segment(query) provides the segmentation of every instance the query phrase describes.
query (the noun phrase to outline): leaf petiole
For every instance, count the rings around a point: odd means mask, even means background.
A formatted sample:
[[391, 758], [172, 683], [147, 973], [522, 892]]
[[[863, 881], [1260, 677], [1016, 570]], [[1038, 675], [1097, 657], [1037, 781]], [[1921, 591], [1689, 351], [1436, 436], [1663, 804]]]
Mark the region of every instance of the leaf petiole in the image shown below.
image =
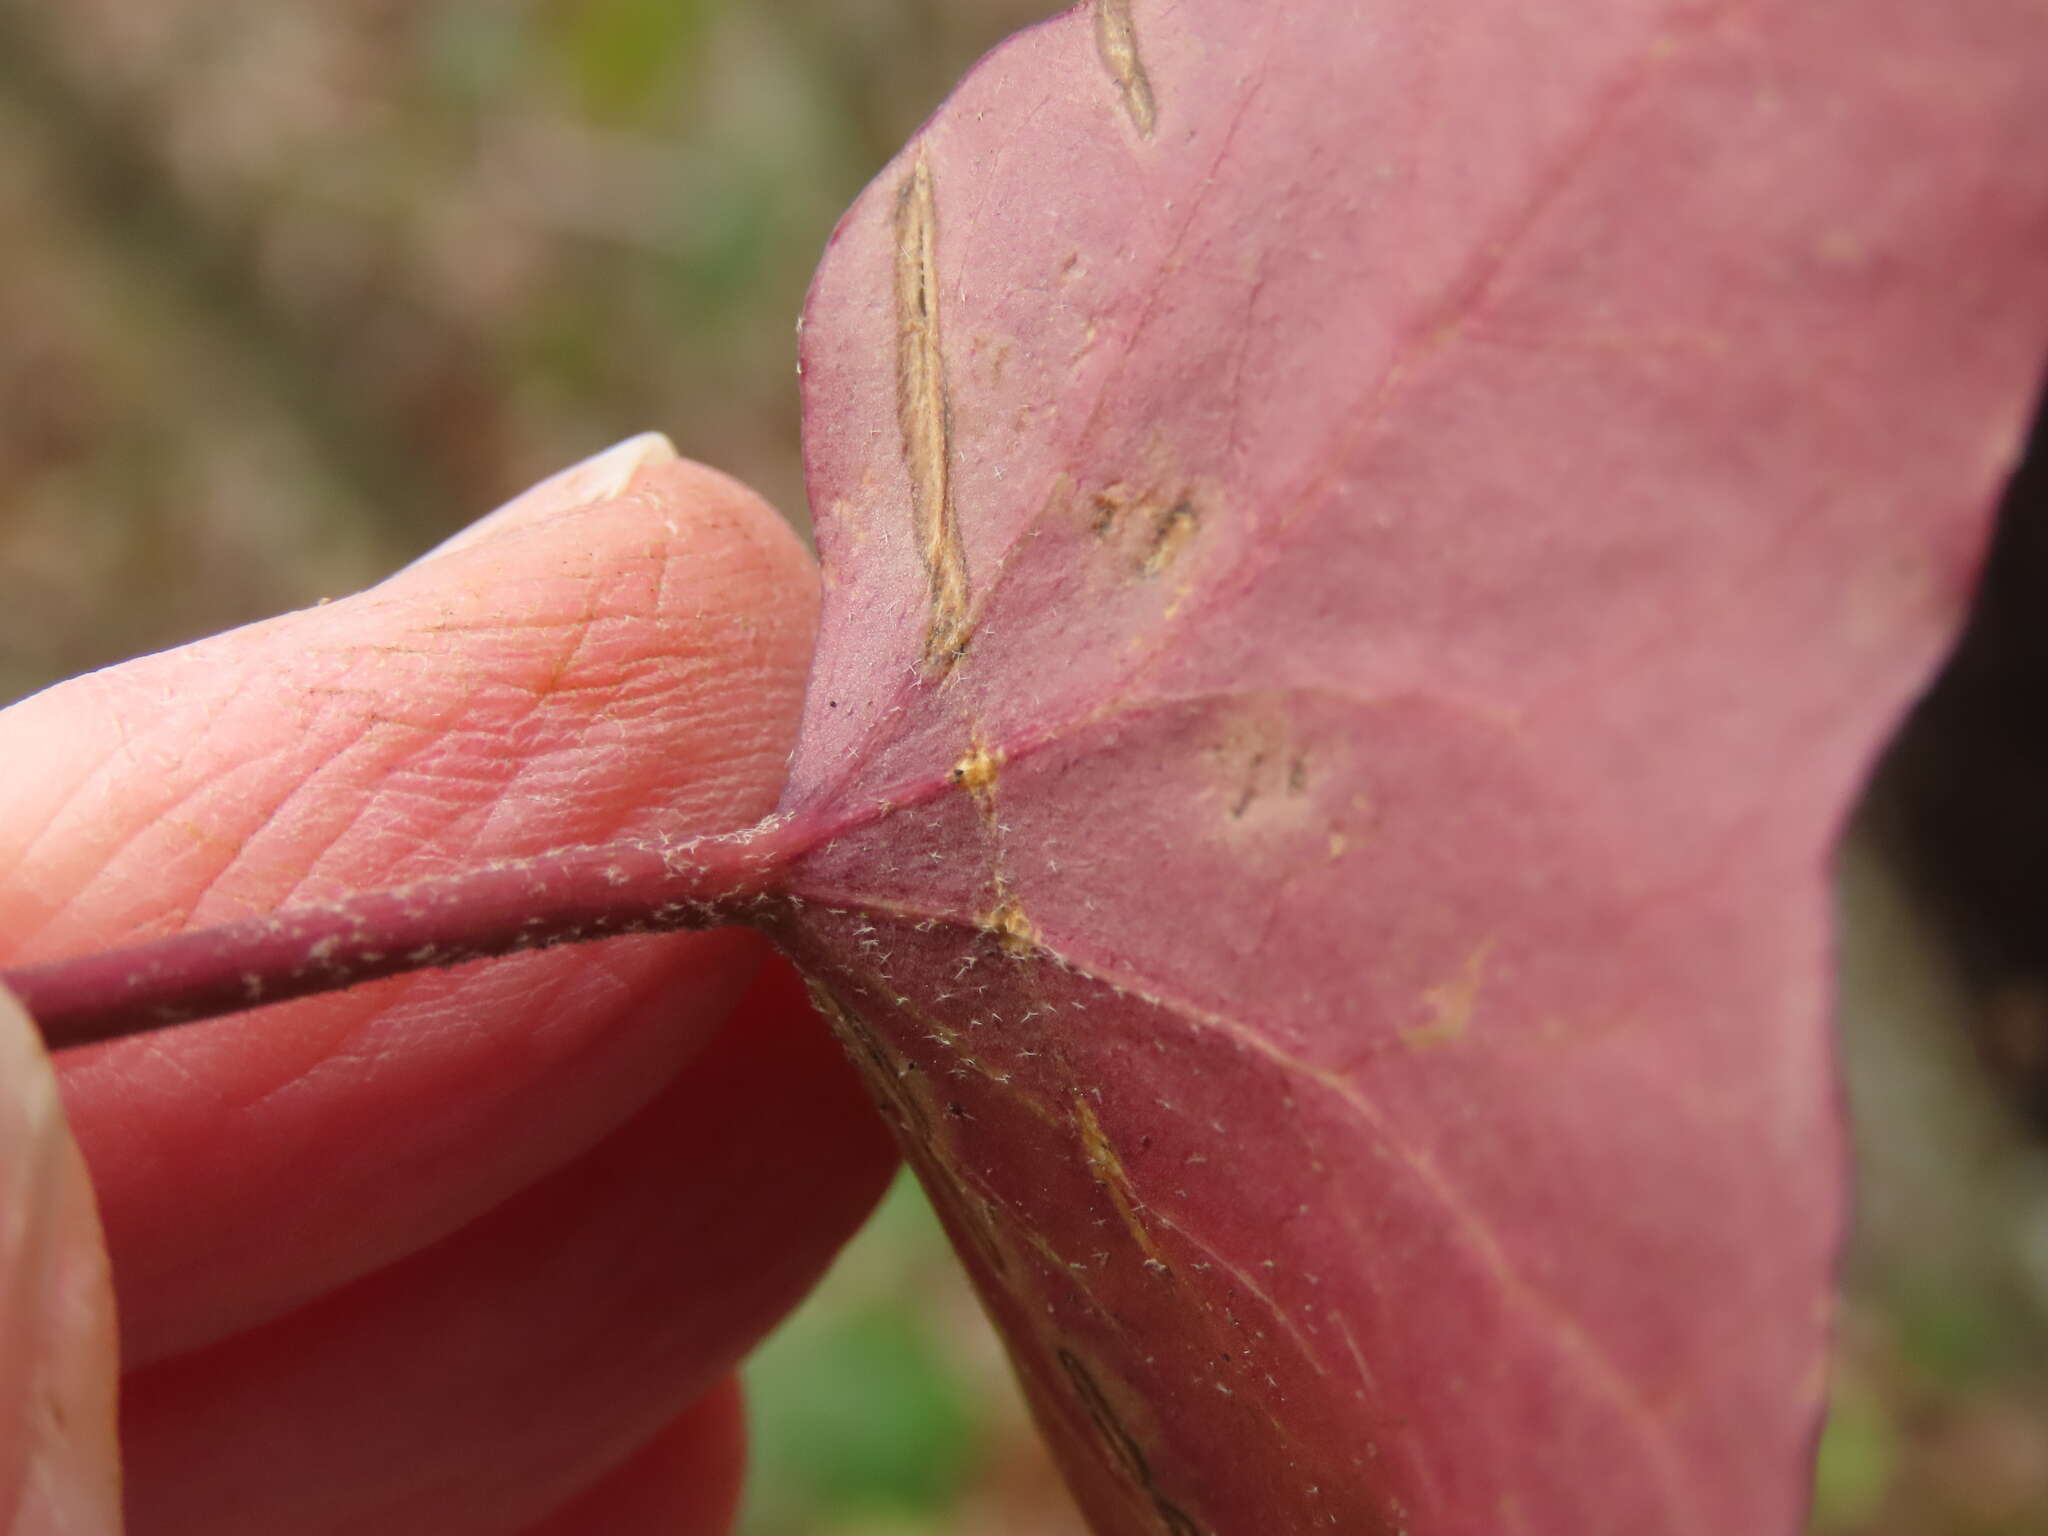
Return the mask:
[[789, 816], [776, 816], [738, 833], [667, 845], [638, 841], [574, 847], [471, 867], [449, 875], [173, 934], [150, 942], [9, 970], [0, 976], [38, 1023], [51, 1050], [89, 1044], [347, 987], [404, 972], [458, 965], [493, 956], [618, 936], [716, 927], [743, 921], [772, 905], [782, 872], [817, 841], [817, 829]]

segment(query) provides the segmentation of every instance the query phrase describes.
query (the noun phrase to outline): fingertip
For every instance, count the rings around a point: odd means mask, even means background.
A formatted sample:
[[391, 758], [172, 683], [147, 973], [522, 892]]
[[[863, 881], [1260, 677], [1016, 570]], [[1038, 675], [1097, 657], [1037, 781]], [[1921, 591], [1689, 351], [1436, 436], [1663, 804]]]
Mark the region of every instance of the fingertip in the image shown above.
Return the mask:
[[629, 494], [647, 497], [657, 506], [682, 510], [705, 522], [714, 522], [754, 555], [752, 573], [765, 585], [766, 595], [784, 605], [800, 601], [814, 607], [819, 574], [814, 556], [786, 517], [747, 485], [721, 471], [692, 460], [678, 457], [645, 466], [635, 475]]
[[[691, 693], [715, 704], [704, 714], [717, 718], [718, 678], [742, 691], [733, 713], [756, 735], [791, 736], [816, 634], [820, 582], [814, 556], [786, 519], [753, 489], [717, 469], [676, 456], [665, 440], [651, 434], [625, 443], [527, 493], [387, 581], [378, 595], [407, 609], [427, 609], [447, 633], [477, 621], [495, 625], [507, 612], [546, 613], [571, 600], [575, 617], [632, 618], [659, 627], [658, 643], [645, 649], [706, 685]], [[691, 666], [711, 665], [712, 674], [690, 673]]]
[[664, 434], [649, 431], [622, 441], [539, 482], [461, 530], [416, 560], [414, 566], [431, 562], [518, 527], [544, 521], [564, 511], [621, 497], [644, 471], [678, 459], [676, 448]]
[[633, 508], [660, 519], [672, 537], [699, 530], [727, 534], [757, 557], [758, 573], [781, 598], [802, 597], [816, 587], [816, 564], [807, 546], [780, 512], [744, 483], [708, 465], [682, 457], [665, 434], [650, 431], [628, 439], [546, 479], [466, 527], [399, 572], [401, 576], [515, 533], [543, 530], [572, 514], [612, 507]]

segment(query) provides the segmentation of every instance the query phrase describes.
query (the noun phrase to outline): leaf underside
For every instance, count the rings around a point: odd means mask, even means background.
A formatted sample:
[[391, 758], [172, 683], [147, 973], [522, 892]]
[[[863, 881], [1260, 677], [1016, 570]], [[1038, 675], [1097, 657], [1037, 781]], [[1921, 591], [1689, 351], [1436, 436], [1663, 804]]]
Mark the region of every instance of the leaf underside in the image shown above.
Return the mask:
[[1416, 5], [1099, 0], [1014, 40], [982, 65], [842, 224], [815, 284], [803, 336], [808, 471], [827, 577], [826, 624], [785, 810], [833, 835], [794, 870], [801, 906], [779, 929], [873, 1084], [961, 1248], [1084, 1508], [1100, 1532], [1792, 1532], [1803, 1515], [1845, 1188], [1828, 1012], [1828, 854], [1861, 772], [1958, 622], [1994, 493], [2015, 452], [2044, 338], [2048, 12], [2021, 0]]

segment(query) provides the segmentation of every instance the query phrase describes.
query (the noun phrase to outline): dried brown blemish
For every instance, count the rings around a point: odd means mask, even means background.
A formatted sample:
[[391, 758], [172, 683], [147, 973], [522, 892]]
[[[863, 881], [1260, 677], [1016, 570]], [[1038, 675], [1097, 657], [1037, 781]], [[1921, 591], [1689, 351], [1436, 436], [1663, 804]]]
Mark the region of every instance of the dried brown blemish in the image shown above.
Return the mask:
[[1072, 1351], [1061, 1349], [1056, 1356], [1074, 1392], [1097, 1431], [1112, 1462], [1127, 1478], [1141, 1486], [1149, 1486], [1151, 1479], [1149, 1461], [1139, 1444], [1122, 1425], [1121, 1420], [1089, 1368]]
[[978, 1248], [991, 1272], [998, 1277], [1007, 1279], [1011, 1272], [1011, 1264], [1003, 1242], [1003, 1225], [998, 1216], [998, 1208], [993, 1200], [964, 1189], [960, 1195], [960, 1203], [972, 1216], [965, 1224], [974, 1234]]
[[1085, 1159], [1092, 1177], [1107, 1193], [1126, 1229], [1143, 1254], [1149, 1268], [1160, 1274], [1171, 1274], [1140, 1215], [1142, 1207], [1122, 1162], [1085, 1097], [1076, 1095], [1073, 1101], [1075, 1122], [1080, 1133]]
[[1199, 516], [1191, 500], [1183, 497], [1155, 514], [1141, 571], [1148, 577], [1158, 575], [1170, 566], [1198, 530]]
[[1260, 779], [1267, 757], [1265, 753], [1255, 753], [1251, 758], [1245, 773], [1245, 781], [1230, 810], [1231, 818], [1242, 820], [1260, 796]]
[[1104, 487], [1087, 500], [1088, 528], [1098, 542], [1115, 548], [1140, 577], [1155, 578], [1170, 569], [1200, 529], [1203, 515], [1194, 496], [1186, 491], [1139, 491], [1121, 482]]
[[927, 158], [920, 152], [898, 195], [895, 215], [898, 413], [912, 500], [916, 535], [928, 578], [930, 613], [924, 656], [927, 667], [945, 671], [965, 648], [968, 625], [968, 579], [953, 498], [950, 398], [941, 343], [934, 180]]
[[1092, 498], [1090, 530], [1098, 540], [1108, 541], [1114, 537], [1126, 510], [1133, 504], [1134, 498], [1127, 488], [1119, 484], [1105, 487]]
[[1465, 1038], [1470, 1030], [1487, 964], [1495, 943], [1490, 939], [1475, 947], [1456, 977], [1424, 991], [1422, 1000], [1430, 1016], [1425, 1023], [1403, 1031], [1402, 1039], [1413, 1049], [1427, 1050], [1455, 1043]]
[[1037, 953], [1043, 944], [1040, 932], [1013, 897], [1006, 897], [981, 920], [983, 928], [995, 937], [1002, 950], [1014, 956], [1023, 956]]
[[1204, 1536], [1200, 1526], [1160, 1491], [1144, 1449], [1125, 1427], [1113, 1404], [1085, 1363], [1069, 1349], [1059, 1349], [1056, 1356], [1074, 1394], [1082, 1406], [1112, 1467], [1146, 1499], [1166, 1536]]
[[830, 1024], [887, 1119], [893, 1122], [905, 1145], [931, 1151], [934, 1147], [932, 1123], [922, 1104], [903, 1082], [908, 1069], [899, 1067], [888, 1050], [870, 1028], [832, 991], [810, 977], [804, 981], [814, 1004]]
[[999, 386], [1002, 382], [1013, 351], [1013, 344], [1009, 338], [978, 338], [971, 349], [975, 360], [981, 364], [981, 369], [991, 384]]
[[1126, 112], [1141, 138], [1151, 138], [1156, 124], [1156, 105], [1153, 89], [1141, 56], [1129, 0], [1097, 0], [1095, 11], [1097, 47], [1102, 60], [1115, 83]]
[[978, 743], [958, 760], [947, 776], [950, 784], [976, 795], [984, 794], [993, 790], [999, 778], [1002, 760], [1001, 755]]

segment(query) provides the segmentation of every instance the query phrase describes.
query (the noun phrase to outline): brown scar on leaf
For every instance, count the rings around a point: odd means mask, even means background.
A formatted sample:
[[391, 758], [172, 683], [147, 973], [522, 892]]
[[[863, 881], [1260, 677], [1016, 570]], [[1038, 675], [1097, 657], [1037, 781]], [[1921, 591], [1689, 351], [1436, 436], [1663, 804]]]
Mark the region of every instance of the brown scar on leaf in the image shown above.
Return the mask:
[[[1002, 1240], [1001, 1225], [995, 1202], [974, 1190], [963, 1186], [951, 1191], [957, 1229], [967, 1234], [992, 1274], [1007, 1284], [1014, 1271]], [[935, 1206], [942, 1203], [935, 1198]]]
[[1233, 819], [1242, 819], [1260, 796], [1259, 777], [1268, 757], [1265, 753], [1256, 753], [1251, 758], [1245, 776], [1245, 782], [1230, 811]]
[[998, 780], [1002, 761], [1001, 755], [976, 742], [958, 761], [947, 775], [949, 784], [977, 795], [983, 794], [993, 789]]
[[1100, 55], [1117, 88], [1127, 114], [1141, 138], [1152, 138], [1156, 122], [1156, 104], [1150, 79], [1142, 60], [1131, 11], [1130, 0], [1098, 0], [1095, 8], [1096, 40]]
[[1132, 503], [1133, 497], [1123, 485], [1112, 485], [1096, 493], [1091, 503], [1093, 514], [1089, 527], [1096, 538], [1106, 540], [1114, 536], [1125, 511]]
[[1426, 1050], [1459, 1042], [1469, 1033], [1486, 967], [1496, 943], [1489, 938], [1471, 952], [1457, 977], [1425, 990], [1422, 1000], [1431, 1014], [1428, 1022], [1402, 1031], [1402, 1039], [1413, 1050]]
[[883, 1112], [909, 1145], [928, 1151], [936, 1147], [931, 1122], [921, 1103], [903, 1081], [906, 1072], [865, 1022], [830, 989], [808, 976], [804, 982], [815, 1007], [828, 1021]]
[[1118, 544], [1144, 577], [1156, 577], [1169, 568], [1198, 531], [1203, 518], [1193, 496], [1185, 493], [1162, 496], [1137, 492], [1121, 482], [1104, 487], [1091, 498], [1089, 529], [1099, 542]]
[[1112, 1466], [1149, 1502], [1165, 1536], [1205, 1536], [1201, 1527], [1159, 1490], [1147, 1454], [1125, 1426], [1092, 1371], [1072, 1350], [1059, 1349], [1055, 1355], [1073, 1392], [1087, 1415]]
[[910, 485], [916, 536], [927, 573], [931, 612], [924, 652], [926, 666], [944, 672], [965, 648], [968, 625], [969, 584], [952, 491], [952, 433], [949, 391], [941, 342], [934, 179], [927, 159], [921, 151], [899, 191], [895, 209], [898, 415]]
[[1199, 517], [1191, 500], [1182, 497], [1155, 517], [1147, 553], [1141, 568], [1146, 576], [1156, 576], [1171, 564], [1196, 531]]
[[1075, 1122], [1079, 1130], [1084, 1154], [1091, 1176], [1107, 1192], [1125, 1227], [1155, 1273], [1164, 1275], [1170, 1273], [1139, 1213], [1142, 1208], [1125, 1168], [1085, 1096], [1076, 1095], [1073, 1100]]
[[983, 928], [995, 937], [1002, 950], [1014, 956], [1023, 956], [1035, 953], [1041, 948], [1041, 931], [1031, 922], [1015, 899], [1007, 897], [981, 920]]

